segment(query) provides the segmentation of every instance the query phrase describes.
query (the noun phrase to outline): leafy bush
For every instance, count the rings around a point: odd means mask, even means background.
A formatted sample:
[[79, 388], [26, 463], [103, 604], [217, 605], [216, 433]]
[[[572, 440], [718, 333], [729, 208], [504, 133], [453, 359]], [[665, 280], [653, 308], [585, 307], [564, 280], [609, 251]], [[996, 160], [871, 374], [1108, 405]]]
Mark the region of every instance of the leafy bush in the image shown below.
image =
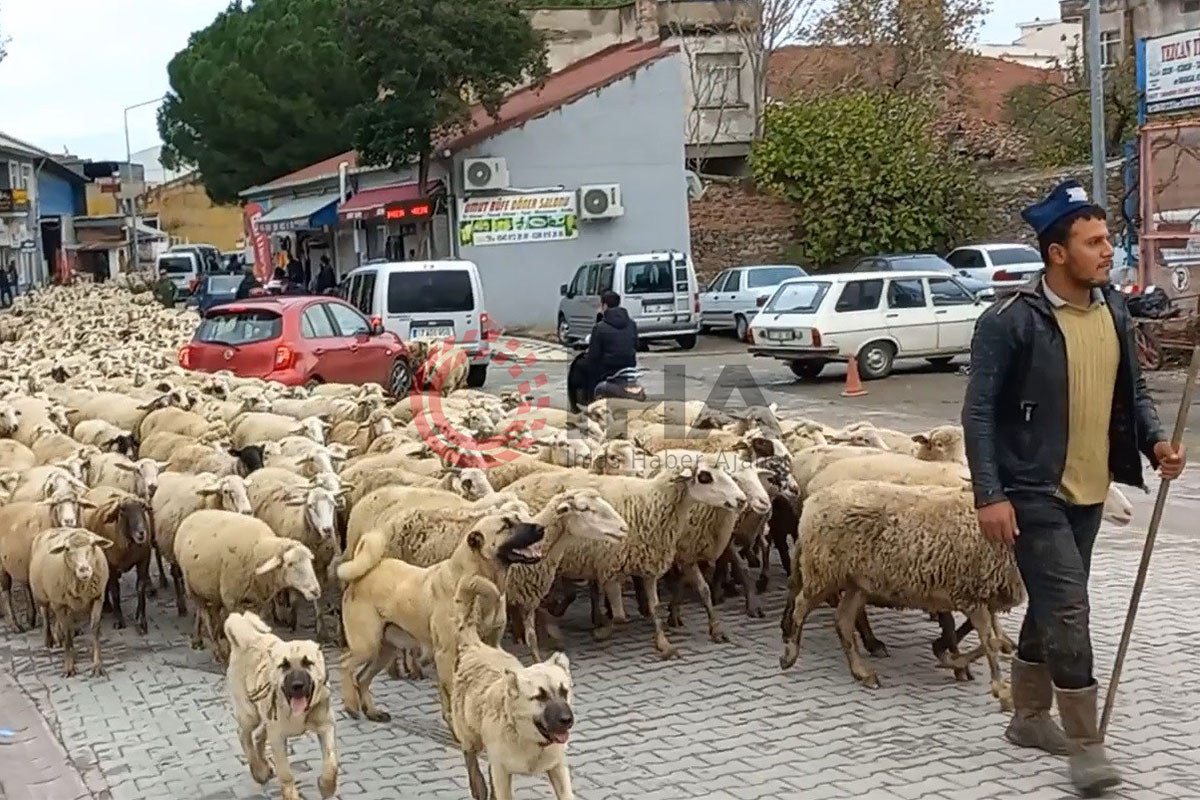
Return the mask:
[[796, 207], [804, 261], [820, 266], [834, 265], [853, 256], [888, 252], [945, 251], [955, 243], [976, 235], [982, 227], [988, 202], [988, 189], [969, 164], [932, 133], [933, 108], [913, 96], [897, 93], [857, 92], [802, 98], [767, 108], [764, 139], [755, 146], [752, 156], [752, 173], [758, 185], [790, 200]]

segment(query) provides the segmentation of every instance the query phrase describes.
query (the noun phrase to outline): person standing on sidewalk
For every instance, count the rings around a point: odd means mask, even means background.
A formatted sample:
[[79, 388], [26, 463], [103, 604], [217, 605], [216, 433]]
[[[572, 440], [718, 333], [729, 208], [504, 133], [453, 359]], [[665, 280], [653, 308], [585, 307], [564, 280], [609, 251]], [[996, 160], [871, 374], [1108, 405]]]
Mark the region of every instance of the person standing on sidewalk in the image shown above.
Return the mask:
[[[1184, 469], [1185, 453], [1168, 442], [1140, 372], [1131, 319], [1124, 297], [1108, 283], [1113, 256], [1104, 209], [1091, 203], [1080, 183], [1068, 180], [1021, 214], [1038, 236], [1045, 271], [979, 317], [971, 347], [970, 376], [961, 414], [981, 533], [989, 539], [1012, 548], [1030, 599], [1012, 666], [1013, 717], [1005, 734], [1011, 743], [1069, 757], [1069, 776], [1080, 796], [1096, 796], [1121, 783], [1099, 737], [1097, 714], [1098, 685], [1093, 674], [1087, 583], [1092, 553], [1110, 480], [1145, 489], [1140, 454], [1166, 479], [1176, 478]], [[1056, 697], [1062, 728], [1049, 715]]]

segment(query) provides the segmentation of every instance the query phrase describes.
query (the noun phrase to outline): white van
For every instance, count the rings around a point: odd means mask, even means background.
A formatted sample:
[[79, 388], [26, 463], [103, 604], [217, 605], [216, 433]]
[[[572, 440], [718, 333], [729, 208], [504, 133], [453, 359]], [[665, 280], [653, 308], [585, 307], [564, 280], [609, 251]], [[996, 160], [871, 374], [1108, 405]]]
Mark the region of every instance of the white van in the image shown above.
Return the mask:
[[561, 297], [556, 327], [559, 341], [568, 346], [587, 338], [600, 316], [600, 294], [611, 289], [621, 295], [621, 304], [637, 324], [640, 344], [657, 339], [675, 339], [684, 350], [695, 346], [700, 327], [700, 308], [698, 283], [690, 256], [680, 251], [660, 251], [636, 254], [603, 254], [577, 268], [570, 282], [559, 287]]
[[351, 271], [340, 283], [338, 294], [370, 319], [405, 340], [421, 338], [454, 339], [471, 357], [468, 379], [468, 386], [479, 387], [484, 385], [490, 357], [487, 338], [495, 331], [485, 307], [482, 285], [477, 266], [466, 260], [381, 262], [366, 264]]
[[156, 262], [156, 270], [158, 274], [165, 274], [175, 287], [178, 296], [182, 298], [190, 294], [198, 283], [202, 272], [202, 266], [200, 260], [195, 252], [187, 251], [167, 251], [158, 255]]
[[889, 376], [896, 358], [923, 358], [935, 364], [947, 364], [956, 356], [968, 353], [976, 321], [988, 304], [971, 293], [955, 275], [932, 271], [849, 273], [793, 279], [783, 282], [750, 325], [751, 354], [785, 361], [797, 377], [815, 379], [827, 363], [855, 358], [862, 378], [875, 379]]

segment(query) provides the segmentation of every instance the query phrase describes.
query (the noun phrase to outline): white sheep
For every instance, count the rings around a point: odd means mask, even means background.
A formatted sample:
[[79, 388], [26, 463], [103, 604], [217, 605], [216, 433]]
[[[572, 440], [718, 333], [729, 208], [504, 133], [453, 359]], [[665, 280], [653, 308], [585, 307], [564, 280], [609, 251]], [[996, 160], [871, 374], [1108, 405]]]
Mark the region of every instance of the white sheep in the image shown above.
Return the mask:
[[37, 464], [35, 453], [25, 445], [18, 441], [10, 439], [0, 439], [0, 468], [18, 471], [28, 470]]
[[59, 635], [64, 651], [64, 675], [71, 678], [75, 673], [74, 634], [76, 617], [86, 616], [89, 622], [92, 641], [92, 677], [103, 675], [100, 643], [101, 615], [105, 590], [109, 579], [109, 568], [103, 551], [112, 546], [111, 542], [85, 529], [70, 527], [45, 529], [33, 541], [30, 562], [30, 589], [32, 598], [45, 617], [45, 644], [48, 649], [54, 646], [54, 631]]
[[[4, 601], [4, 612], [11, 628], [18, 633], [24, 629], [17, 623], [11, 592], [12, 583], [16, 581], [29, 588], [30, 555], [35, 537], [42, 531], [56, 527], [79, 527], [81, 508], [89, 505], [73, 492], [60, 490], [43, 501], [11, 503], [0, 508], [0, 594]], [[29, 612], [30, 625], [36, 625], [36, 606], [31, 593]]]
[[224, 617], [231, 612], [250, 610], [260, 613], [277, 593], [287, 590], [296, 590], [307, 600], [312, 601], [320, 597], [321, 587], [313, 568], [313, 555], [303, 544], [287, 538], [277, 536], [266, 523], [258, 519], [222, 510], [202, 510], [189, 515], [179, 528], [175, 543], [175, 558], [182, 570], [186, 587], [196, 615], [192, 644], [197, 649], [203, 646], [202, 627], [207, 622], [210, 643], [216, 660], [223, 662], [227, 657], [227, 643], [222, 641]]
[[809, 495], [843, 480], [872, 480], [904, 485], [924, 485], [959, 487], [970, 484], [970, 474], [966, 465], [958, 462], [925, 461], [903, 453], [881, 453], [841, 459], [830, 464], [817, 472], [807, 484], [805, 490]]
[[310, 417], [299, 420], [289, 416], [273, 413], [251, 412], [235, 418], [230, 426], [234, 446], [239, 448], [268, 441], [277, 441], [288, 436], [297, 435], [306, 436], [319, 444], [323, 444], [330, 424], [318, 417]]

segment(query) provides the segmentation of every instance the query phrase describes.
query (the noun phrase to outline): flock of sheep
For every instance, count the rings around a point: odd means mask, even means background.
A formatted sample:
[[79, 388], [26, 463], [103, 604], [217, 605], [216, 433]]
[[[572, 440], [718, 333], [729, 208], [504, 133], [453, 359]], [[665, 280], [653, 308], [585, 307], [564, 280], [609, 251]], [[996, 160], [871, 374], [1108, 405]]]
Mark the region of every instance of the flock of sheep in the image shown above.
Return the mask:
[[[854, 678], [872, 688], [879, 680], [859, 651], [886, 652], [870, 630], [866, 606], [920, 610], [940, 624], [934, 655], [963, 680], [972, 661], [987, 657], [993, 695], [1010, 708], [999, 656], [1013, 646], [996, 619], [1025, 600], [1011, 550], [984, 540], [976, 523], [960, 428], [949, 425], [906, 434], [865, 423], [836, 428], [762, 407], [718, 414], [696, 403], [621, 404], [598, 401], [581, 415], [531, 406], [528, 398], [462, 389], [462, 370], [430, 368], [437, 397], [389, 398], [379, 385], [290, 388], [224, 373], [193, 373], [176, 366], [176, 348], [190, 337], [197, 321], [194, 313], [166, 309], [118, 284], [47, 289], [22, 298], [0, 322], [0, 584], [10, 636], [42, 622], [47, 647], [62, 647], [66, 675], [75, 674], [74, 637], [78, 621], [89, 629], [92, 674], [102, 673], [101, 610], [125, 627], [121, 576], [135, 572], [134, 628], [147, 632], [147, 595], [172, 588], [178, 615], [194, 615], [193, 648], [209, 646], [219, 662], [231, 656], [225, 621], [230, 613], [252, 610], [295, 632], [300, 602], [312, 604], [316, 638], [343, 646], [341, 691], [348, 712], [386, 720], [368, 692], [372, 676], [384, 669], [417, 677], [433, 661], [446, 722], [462, 743], [472, 728], [461, 719], [454, 675], [467, 624], [474, 644], [498, 649], [506, 629], [543, 664], [542, 636], [559, 643], [558, 619], [583, 586], [589, 590], [595, 639], [608, 639], [627, 619], [625, 588], [632, 583], [640, 613], [653, 621], [654, 647], [663, 659], [680, 655], [670, 640], [688, 590], [701, 601], [713, 642], [727, 641], [715, 606], [735, 592], [750, 617], [759, 617], [773, 551], [789, 576], [789, 601], [782, 620], [784, 669], [796, 663], [806, 617], [819, 605], [835, 606], [835, 627]], [[505, 442], [507, 457], [484, 464], [445, 435], [450, 429]], [[470, 576], [474, 593], [499, 600], [464, 623], [456, 582]], [[1128, 501], [1114, 488], [1106, 505], [1106, 518], [1123, 525], [1132, 515]], [[410, 568], [419, 572], [367, 585], [373, 572]], [[959, 640], [975, 629], [979, 647], [960, 654]], [[660, 619], [660, 588], [666, 591], [667, 613]], [[399, 611], [388, 592], [412, 602]]]

